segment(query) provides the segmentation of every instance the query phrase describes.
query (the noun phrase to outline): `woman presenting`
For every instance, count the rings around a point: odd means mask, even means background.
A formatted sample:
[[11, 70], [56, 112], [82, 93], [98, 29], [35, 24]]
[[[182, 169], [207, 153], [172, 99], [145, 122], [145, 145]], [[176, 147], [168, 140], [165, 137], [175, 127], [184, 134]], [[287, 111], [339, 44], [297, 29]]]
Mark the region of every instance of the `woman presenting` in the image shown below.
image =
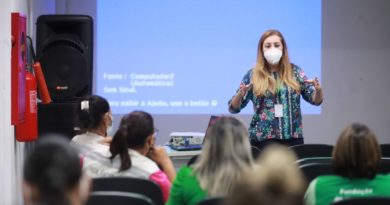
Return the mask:
[[232, 113], [238, 113], [252, 100], [254, 112], [249, 128], [250, 140], [251, 144], [262, 149], [268, 144], [273, 143], [281, 143], [289, 146], [304, 143], [302, 129], [302, 119], [300, 105], [300, 96], [309, 103], [315, 105], [321, 105], [323, 98], [322, 89], [317, 78], [308, 80], [302, 69], [290, 62], [286, 43], [284, 38], [278, 30], [267, 30], [261, 37], [258, 46], [258, 50], [257, 59], [255, 67], [249, 70], [243, 78], [239, 88], [236, 93], [229, 102], [229, 111]]

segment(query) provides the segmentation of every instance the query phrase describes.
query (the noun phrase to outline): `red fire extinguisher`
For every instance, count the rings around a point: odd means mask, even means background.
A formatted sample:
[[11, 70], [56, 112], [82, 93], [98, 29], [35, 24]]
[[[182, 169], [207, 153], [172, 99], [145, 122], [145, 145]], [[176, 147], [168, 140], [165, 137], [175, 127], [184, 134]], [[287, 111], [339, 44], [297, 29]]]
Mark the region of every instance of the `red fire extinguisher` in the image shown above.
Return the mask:
[[37, 123], [37, 85], [36, 80], [34, 76], [31, 72], [27, 71], [26, 72], [26, 84], [25, 82], [26, 88], [26, 102], [25, 117], [25, 121], [22, 123], [15, 126], [16, 138], [17, 141], [25, 142], [26, 141], [32, 141], [36, 140], [38, 136]]

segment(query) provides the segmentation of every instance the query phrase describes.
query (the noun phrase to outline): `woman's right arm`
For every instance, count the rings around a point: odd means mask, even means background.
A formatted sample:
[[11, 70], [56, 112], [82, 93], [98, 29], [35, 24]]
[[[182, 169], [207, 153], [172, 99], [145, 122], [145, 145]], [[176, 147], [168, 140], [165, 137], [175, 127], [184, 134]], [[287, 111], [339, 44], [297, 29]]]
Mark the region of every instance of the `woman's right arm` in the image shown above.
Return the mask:
[[246, 96], [248, 92], [252, 87], [252, 83], [248, 84], [250, 85], [246, 85], [242, 83], [241, 82], [240, 88], [236, 94], [232, 99], [230, 102], [230, 106], [232, 109], [233, 110], [239, 110], [244, 97]]
[[250, 99], [250, 96], [249, 96], [251, 88], [253, 87], [251, 81], [251, 73], [252, 71], [251, 70], [247, 72], [247, 73], [243, 78], [241, 83], [239, 89], [237, 89], [236, 93], [228, 103], [230, 113], [236, 113], [240, 112], [241, 109], [246, 106]]

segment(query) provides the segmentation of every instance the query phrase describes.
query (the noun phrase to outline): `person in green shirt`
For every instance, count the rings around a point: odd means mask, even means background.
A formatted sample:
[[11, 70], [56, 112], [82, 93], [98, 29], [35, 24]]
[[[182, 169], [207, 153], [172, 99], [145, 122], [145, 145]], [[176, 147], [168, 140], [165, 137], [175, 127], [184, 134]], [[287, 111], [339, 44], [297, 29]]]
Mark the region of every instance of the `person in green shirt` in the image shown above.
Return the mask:
[[207, 131], [204, 146], [201, 154], [195, 163], [192, 167], [183, 167], [177, 174], [176, 178], [173, 183], [167, 205], [195, 205], [199, 202], [208, 197], [222, 197], [230, 194], [234, 184], [243, 179], [245, 172], [253, 167], [253, 161], [251, 153], [250, 144], [248, 140], [248, 131], [242, 122], [233, 117], [220, 117]]
[[381, 196], [390, 197], [390, 174], [382, 175], [378, 173], [381, 158], [381, 152], [380, 147], [376, 139], [375, 135], [366, 125], [354, 123], [343, 130], [333, 151], [333, 168], [336, 175], [320, 176], [311, 182], [305, 194], [305, 201], [306, 205], [327, 205], [333, 202], [352, 197]]

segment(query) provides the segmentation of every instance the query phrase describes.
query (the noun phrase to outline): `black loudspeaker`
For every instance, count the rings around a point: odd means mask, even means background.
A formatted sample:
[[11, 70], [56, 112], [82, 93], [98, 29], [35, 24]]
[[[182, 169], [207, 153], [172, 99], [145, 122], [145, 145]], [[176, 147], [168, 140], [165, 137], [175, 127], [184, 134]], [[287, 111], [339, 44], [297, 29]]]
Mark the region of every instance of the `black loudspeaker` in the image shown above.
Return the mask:
[[76, 107], [78, 103], [74, 102], [65, 102], [63, 103], [54, 103], [44, 104], [38, 103], [38, 133], [40, 136], [48, 134], [60, 134], [66, 136], [70, 139], [78, 133], [77, 129], [78, 125], [76, 117], [76, 111], [77, 107]]
[[36, 41], [37, 59], [40, 61], [47, 85], [53, 102], [67, 102], [74, 101], [78, 98], [92, 93], [93, 61], [93, 21], [90, 16], [82, 15], [40, 15], [37, 20], [37, 30]]

